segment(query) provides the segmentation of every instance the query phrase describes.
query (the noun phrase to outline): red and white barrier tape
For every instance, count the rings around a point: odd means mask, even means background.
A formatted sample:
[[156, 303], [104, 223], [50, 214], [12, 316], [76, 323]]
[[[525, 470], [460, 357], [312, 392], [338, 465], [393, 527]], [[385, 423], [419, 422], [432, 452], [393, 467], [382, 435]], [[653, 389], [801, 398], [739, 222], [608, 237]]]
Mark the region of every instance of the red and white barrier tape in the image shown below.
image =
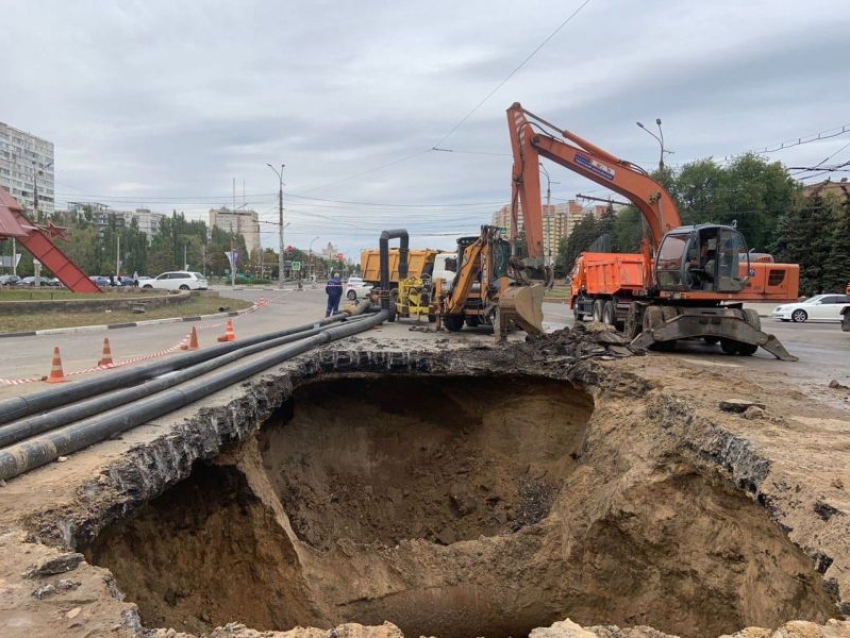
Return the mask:
[[[97, 366], [65, 373], [66, 377], [105, 371], [126, 366], [132, 364], [165, 356], [181, 350], [181, 345], [190, 338], [191, 330], [177, 345], [151, 353], [129, 358], [106, 366]], [[13, 379], [0, 379], [0, 386], [14, 386], [43, 381], [44, 376]], [[243, 313], [232, 318], [235, 319], [252, 313], [269, 304], [263, 297], [260, 303], [256, 304]], [[226, 321], [206, 325], [202, 322], [194, 327], [199, 331], [219, 328], [226, 325]]]

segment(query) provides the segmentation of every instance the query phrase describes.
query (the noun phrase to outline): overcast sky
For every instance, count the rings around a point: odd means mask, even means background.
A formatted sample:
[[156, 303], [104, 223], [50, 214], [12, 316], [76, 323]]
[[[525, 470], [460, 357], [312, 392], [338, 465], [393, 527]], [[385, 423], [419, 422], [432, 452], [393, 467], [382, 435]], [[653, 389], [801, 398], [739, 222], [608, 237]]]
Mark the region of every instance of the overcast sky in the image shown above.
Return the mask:
[[[658, 144], [634, 123], [662, 118], [672, 164], [709, 156], [721, 158], [849, 124], [850, 17], [845, 0], [711, 0], [593, 0], [440, 147], [486, 154], [427, 152], [569, 16], [583, 1], [501, 0], [357, 1], [165, 1], [5, 0], [2, 4], [4, 40], [0, 55], [0, 120], [55, 142], [57, 201], [99, 201], [124, 210], [144, 206], [168, 213], [174, 208], [203, 219], [211, 206], [230, 205], [234, 177], [241, 206], [244, 180], [247, 204], [260, 212], [262, 220], [276, 221], [277, 178], [265, 164], [285, 165], [286, 241], [305, 248], [315, 236], [314, 248], [332, 241], [354, 258], [361, 247], [374, 246], [382, 228], [408, 227], [417, 246], [452, 247], [452, 236], [474, 233], [510, 195], [510, 149], [505, 110], [513, 101], [619, 155], [650, 168], [657, 163]], [[769, 155], [791, 166], [815, 164], [850, 142], [850, 134]], [[554, 197], [565, 199], [600, 188], [565, 170], [551, 165]], [[277, 247], [276, 226], [264, 225], [264, 245]], [[833, 159], [850, 160], [850, 146]], [[374, 168], [419, 154], [378, 171]]]

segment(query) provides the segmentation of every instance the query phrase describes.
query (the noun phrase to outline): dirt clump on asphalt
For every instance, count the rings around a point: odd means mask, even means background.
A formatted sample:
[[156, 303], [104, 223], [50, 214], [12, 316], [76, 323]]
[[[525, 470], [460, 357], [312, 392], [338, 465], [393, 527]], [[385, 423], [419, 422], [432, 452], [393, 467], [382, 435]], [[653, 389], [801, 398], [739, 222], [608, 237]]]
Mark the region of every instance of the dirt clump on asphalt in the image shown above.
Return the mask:
[[[822, 623], [834, 615], [833, 599], [810, 560], [756, 504], [725, 476], [691, 456], [668, 431], [687, 415], [663, 416], [646, 402], [646, 386], [622, 384], [615, 394], [513, 372], [503, 375], [481, 373], [469, 376], [343, 376], [301, 385], [258, 435], [234, 447], [131, 517], [107, 529], [84, 551], [89, 561], [110, 569], [147, 627], [167, 627], [199, 634], [236, 620], [258, 630], [289, 630], [296, 626], [331, 628], [342, 623], [395, 624], [404, 635], [449, 638], [522, 636], [568, 617], [583, 625], [645, 625], [686, 638], [727, 634], [748, 626], [776, 627], [793, 618]], [[563, 346], [562, 357], [581, 357], [563, 343], [579, 334], [523, 345], [522, 357]]]

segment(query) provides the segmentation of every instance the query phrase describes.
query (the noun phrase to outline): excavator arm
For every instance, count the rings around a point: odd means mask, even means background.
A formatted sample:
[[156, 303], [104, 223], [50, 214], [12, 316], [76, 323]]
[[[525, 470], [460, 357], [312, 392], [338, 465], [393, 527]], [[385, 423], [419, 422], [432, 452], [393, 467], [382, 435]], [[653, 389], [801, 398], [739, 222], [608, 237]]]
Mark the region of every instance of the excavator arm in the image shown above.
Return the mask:
[[[515, 230], [520, 203], [522, 207], [523, 223], [530, 260], [543, 261], [543, 210], [541, 199], [539, 172], [540, 157], [548, 159], [624, 196], [640, 210], [646, 221], [656, 248], [667, 232], [681, 225], [679, 213], [672, 199], [664, 188], [637, 166], [615, 156], [574, 134], [556, 127], [526, 110], [518, 103], [514, 103], [507, 111], [513, 154], [512, 197], [512, 216]], [[545, 131], [544, 127], [558, 132], [566, 142]]]

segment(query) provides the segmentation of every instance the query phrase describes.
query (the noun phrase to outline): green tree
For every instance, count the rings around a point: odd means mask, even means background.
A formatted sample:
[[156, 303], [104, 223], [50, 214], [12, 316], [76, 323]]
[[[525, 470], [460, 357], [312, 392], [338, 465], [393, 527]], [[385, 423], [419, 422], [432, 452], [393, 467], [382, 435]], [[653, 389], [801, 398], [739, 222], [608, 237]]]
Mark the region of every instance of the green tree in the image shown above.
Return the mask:
[[811, 196], [802, 198], [788, 212], [782, 219], [779, 225], [778, 240], [774, 243], [777, 261], [800, 264], [800, 291], [806, 295], [816, 294], [830, 290], [831, 283], [826, 266], [830, 261], [833, 248], [833, 224], [838, 217], [838, 213], [841, 207], [837, 199], [833, 197], [823, 198], [817, 192]]
[[587, 250], [592, 243], [599, 237], [599, 224], [596, 219], [591, 213], [583, 216], [575, 226], [567, 239], [562, 239], [559, 245], [559, 262], [564, 265], [565, 272], [569, 272], [573, 266], [580, 253]]

